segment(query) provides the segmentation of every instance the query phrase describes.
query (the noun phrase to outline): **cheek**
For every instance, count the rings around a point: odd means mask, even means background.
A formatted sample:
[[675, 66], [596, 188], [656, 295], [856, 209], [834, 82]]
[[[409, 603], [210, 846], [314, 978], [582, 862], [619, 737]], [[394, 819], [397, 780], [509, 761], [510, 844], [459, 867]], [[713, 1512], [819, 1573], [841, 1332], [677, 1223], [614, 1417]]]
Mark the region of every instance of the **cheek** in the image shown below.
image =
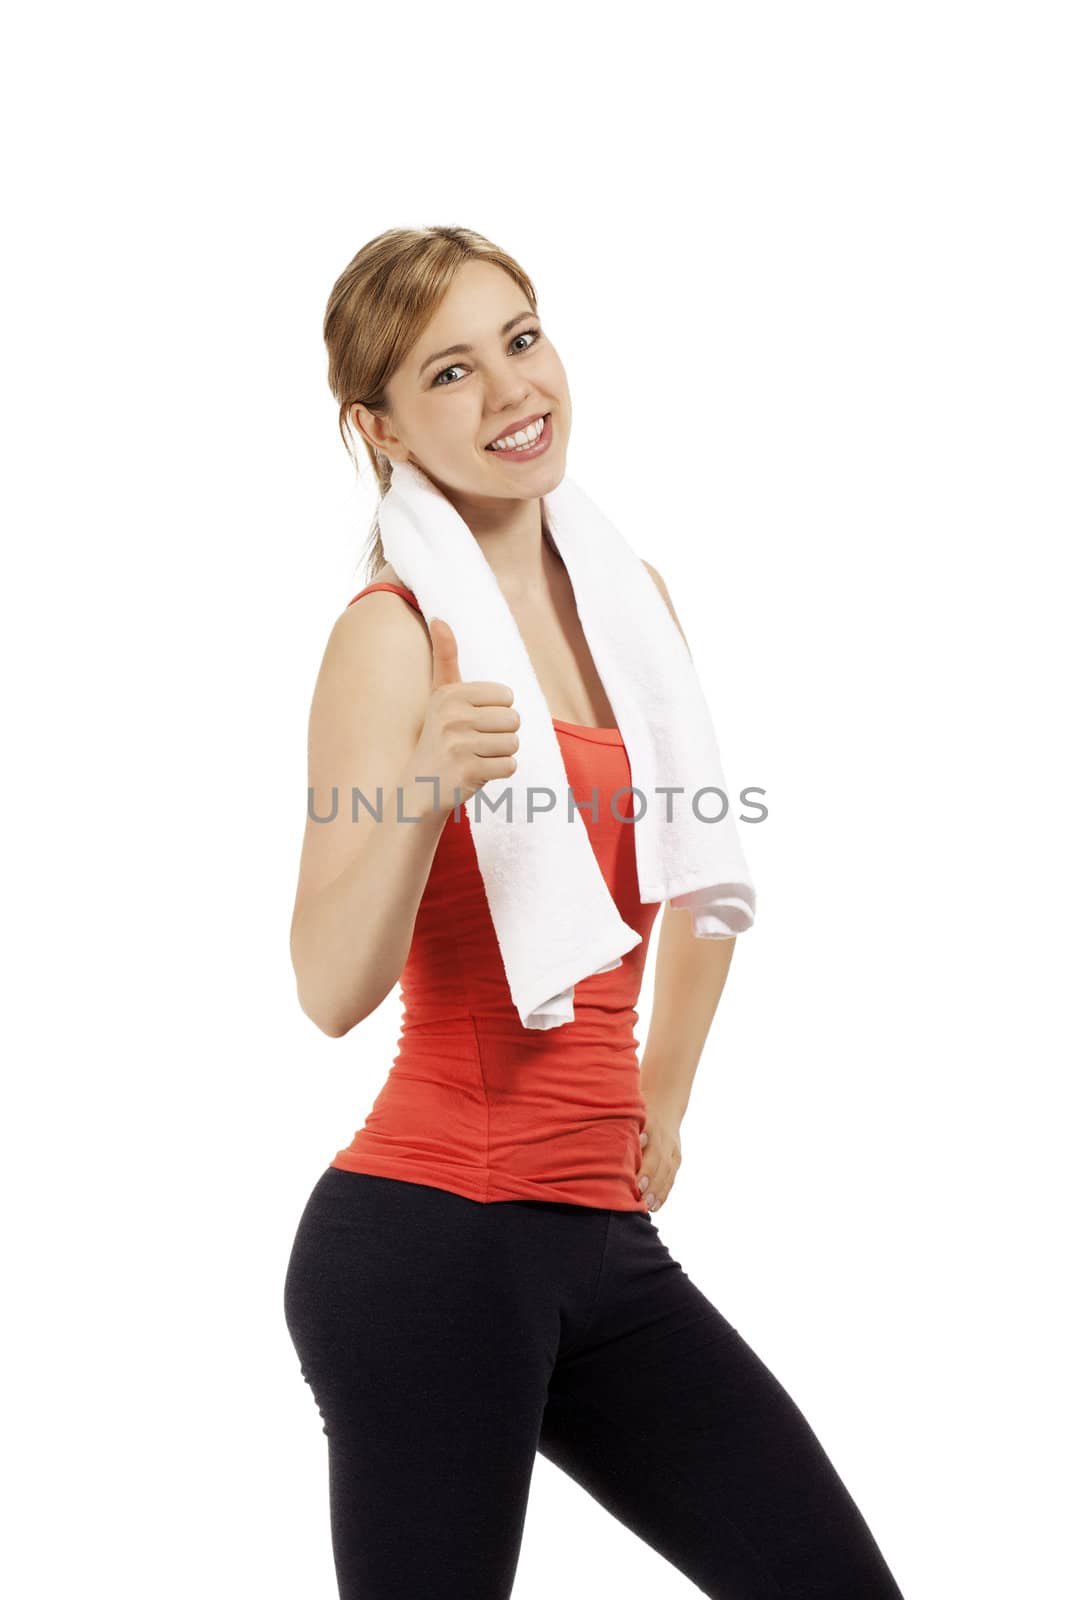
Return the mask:
[[457, 452], [470, 451], [472, 438], [475, 442], [482, 436], [484, 425], [479, 406], [472, 398], [458, 393], [451, 396], [438, 396], [439, 404], [426, 416], [421, 432], [423, 449], [428, 460], [435, 460], [440, 464], [456, 459]]
[[553, 351], [546, 372], [546, 381], [563, 402], [569, 404], [569, 387], [565, 370], [558, 356]]
[[560, 376], [555, 391], [558, 396], [560, 409], [564, 423], [568, 428], [572, 417], [571, 398], [565, 375], [561, 369]]

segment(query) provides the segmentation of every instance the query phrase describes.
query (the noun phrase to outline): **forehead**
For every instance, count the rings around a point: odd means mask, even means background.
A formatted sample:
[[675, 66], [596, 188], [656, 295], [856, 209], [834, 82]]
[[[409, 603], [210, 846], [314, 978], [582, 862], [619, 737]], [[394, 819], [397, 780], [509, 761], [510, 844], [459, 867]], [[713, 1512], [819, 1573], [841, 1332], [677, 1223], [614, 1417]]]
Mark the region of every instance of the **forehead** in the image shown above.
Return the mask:
[[454, 342], [490, 341], [499, 337], [504, 326], [510, 319], [531, 315], [529, 301], [517, 282], [506, 272], [490, 262], [467, 262], [459, 271], [415, 344], [412, 357], [416, 368], [430, 353]]

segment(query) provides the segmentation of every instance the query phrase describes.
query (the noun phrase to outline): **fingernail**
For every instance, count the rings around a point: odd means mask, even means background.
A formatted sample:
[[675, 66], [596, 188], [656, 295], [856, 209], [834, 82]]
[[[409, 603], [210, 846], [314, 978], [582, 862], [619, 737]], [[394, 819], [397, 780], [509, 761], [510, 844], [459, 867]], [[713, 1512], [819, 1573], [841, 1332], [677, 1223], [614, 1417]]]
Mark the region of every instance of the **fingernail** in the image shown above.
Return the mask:
[[650, 1179], [646, 1176], [643, 1176], [639, 1181], [639, 1187], [642, 1192], [647, 1188]]

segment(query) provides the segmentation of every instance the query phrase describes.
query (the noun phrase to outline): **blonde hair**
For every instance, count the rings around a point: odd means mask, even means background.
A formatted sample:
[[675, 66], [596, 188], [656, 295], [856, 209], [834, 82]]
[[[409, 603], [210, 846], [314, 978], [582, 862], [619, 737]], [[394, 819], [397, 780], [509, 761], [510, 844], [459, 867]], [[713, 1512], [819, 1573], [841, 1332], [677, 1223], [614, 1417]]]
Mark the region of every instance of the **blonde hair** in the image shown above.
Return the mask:
[[[331, 290], [325, 312], [323, 334], [328, 356], [328, 384], [339, 406], [339, 425], [343, 444], [359, 472], [359, 459], [349, 444], [361, 441], [370, 459], [382, 496], [388, 491], [393, 467], [388, 456], [374, 448], [352, 423], [349, 409], [358, 402], [376, 415], [387, 416], [386, 386], [433, 316], [460, 268], [471, 259], [495, 264], [512, 277], [536, 313], [537, 303], [532, 281], [511, 256], [474, 231], [460, 227], [391, 228], [365, 244], [345, 268]], [[376, 514], [363, 555], [367, 583], [387, 564]]]

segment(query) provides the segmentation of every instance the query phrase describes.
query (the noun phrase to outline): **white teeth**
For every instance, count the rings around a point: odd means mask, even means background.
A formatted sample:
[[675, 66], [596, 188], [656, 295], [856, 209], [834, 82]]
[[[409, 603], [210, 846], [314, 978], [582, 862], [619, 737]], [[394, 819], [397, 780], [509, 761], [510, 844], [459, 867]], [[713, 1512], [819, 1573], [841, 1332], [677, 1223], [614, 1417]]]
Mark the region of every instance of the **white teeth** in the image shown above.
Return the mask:
[[503, 439], [494, 442], [487, 448], [494, 450], [512, 449], [527, 447], [535, 442], [542, 432], [545, 424], [545, 418], [543, 417], [517, 434], [507, 436]]

